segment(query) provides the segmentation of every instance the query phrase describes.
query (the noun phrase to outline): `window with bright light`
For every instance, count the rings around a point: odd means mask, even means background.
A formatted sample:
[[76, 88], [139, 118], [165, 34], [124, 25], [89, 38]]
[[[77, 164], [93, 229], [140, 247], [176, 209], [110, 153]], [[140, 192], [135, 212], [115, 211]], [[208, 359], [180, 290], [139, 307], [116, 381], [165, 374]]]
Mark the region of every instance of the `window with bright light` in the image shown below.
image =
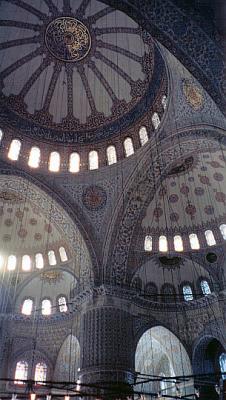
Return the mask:
[[128, 157], [134, 154], [134, 150], [133, 143], [132, 139], [128, 137], [128, 139], [127, 137], [124, 141], [124, 144], [125, 156]]
[[31, 168], [38, 168], [40, 163], [40, 149], [37, 147], [32, 147], [30, 151], [29, 157], [28, 164]]
[[89, 152], [89, 169], [92, 170], [98, 169], [99, 165], [98, 152], [94, 150], [93, 150]]
[[206, 243], [207, 241], [208, 246], [211, 246], [216, 245], [216, 241], [214, 237], [213, 232], [211, 230], [207, 230], [206, 232], [205, 230]]
[[1, 254], [0, 256], [0, 269], [3, 267], [4, 263], [4, 258]]
[[37, 269], [43, 269], [44, 267], [44, 262], [43, 255], [41, 253], [37, 253], [35, 256], [35, 264]]
[[8, 258], [7, 264], [7, 268], [10, 272], [11, 271], [15, 270], [17, 262], [17, 259], [15, 255], [10, 255]]
[[220, 224], [220, 230], [224, 240], [226, 240], [226, 224], [222, 224], [221, 226]]
[[12, 141], [10, 145], [8, 154], [8, 158], [14, 161], [18, 160], [20, 152], [21, 147], [21, 143], [20, 140], [16, 139], [12, 140]]
[[191, 249], [197, 250], [200, 249], [199, 239], [198, 238], [196, 234], [194, 233], [193, 233], [189, 235], [189, 238]]
[[67, 312], [68, 309], [67, 304], [66, 298], [63, 296], [62, 296], [58, 298], [58, 304], [60, 313], [61, 312]]
[[202, 293], [205, 295], [207, 295], [211, 294], [211, 292], [210, 287], [207, 281], [206, 280], [202, 280], [200, 284], [201, 286]]
[[146, 251], [152, 251], [152, 236], [148, 235], [145, 236], [144, 249]]
[[44, 384], [47, 378], [47, 366], [44, 362], [40, 362], [36, 364], [35, 369], [35, 374], [34, 379], [36, 383]]
[[142, 126], [139, 130], [139, 135], [141, 146], [145, 145], [148, 141], [148, 135], [146, 127]]
[[175, 237], [174, 235], [174, 247], [175, 251], [182, 252], [183, 250], [183, 241], [181, 236], [180, 235], [176, 235]]
[[193, 300], [193, 294], [191, 286], [187, 285], [183, 286], [183, 292], [184, 298], [186, 301], [190, 301]]
[[162, 99], [161, 103], [162, 102], [163, 109], [165, 110], [167, 106], [167, 96], [165, 95], [163, 95]]
[[159, 116], [157, 112], [155, 112], [152, 116], [152, 123], [154, 127], [155, 130], [158, 129], [158, 128], [160, 124], [160, 120]]
[[49, 162], [49, 171], [54, 172], [59, 172], [60, 168], [60, 154], [57, 152], [52, 152], [50, 153]]
[[3, 136], [3, 132], [0, 128], [0, 143], [1, 143]]
[[116, 163], [117, 161], [116, 149], [115, 146], [112, 145], [107, 147], [107, 159], [108, 165], [111, 165]]
[[17, 362], [15, 371], [14, 382], [16, 384], [26, 384], [22, 381], [24, 380], [27, 380], [28, 374], [28, 363], [25, 361], [21, 361]]
[[226, 380], [226, 353], [222, 353], [219, 358], [220, 369], [221, 371], [223, 380]]
[[167, 252], [168, 250], [168, 244], [166, 236], [163, 236], [163, 235], [159, 237], [159, 251], [162, 252]]
[[60, 247], [59, 250], [60, 258], [62, 262], [64, 262], [68, 261], [68, 259], [66, 251], [64, 247]]
[[42, 302], [42, 308], [41, 306], [42, 311], [42, 315], [51, 315], [52, 308], [51, 301], [48, 299], [43, 299]]
[[80, 157], [78, 153], [74, 152], [75, 153], [71, 153], [69, 161], [69, 172], [74, 173], [75, 173], [79, 172], [80, 168]]
[[48, 253], [48, 257], [49, 263], [52, 267], [53, 266], [57, 264], [56, 259], [55, 252], [52, 250], [51, 249]]
[[31, 315], [33, 307], [33, 300], [29, 298], [27, 299], [25, 299], [22, 306], [22, 314], [27, 315]]
[[22, 270], [26, 272], [31, 270], [31, 259], [29, 255], [24, 255], [22, 258]]

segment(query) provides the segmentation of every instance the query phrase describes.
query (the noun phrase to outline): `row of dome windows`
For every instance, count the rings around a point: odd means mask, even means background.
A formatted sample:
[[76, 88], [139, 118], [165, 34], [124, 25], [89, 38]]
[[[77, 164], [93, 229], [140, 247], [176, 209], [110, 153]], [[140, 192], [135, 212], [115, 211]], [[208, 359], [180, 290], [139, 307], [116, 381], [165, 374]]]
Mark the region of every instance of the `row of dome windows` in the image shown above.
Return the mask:
[[[47, 298], [43, 298], [41, 302], [41, 314], [45, 316], [51, 315], [52, 313], [53, 308], [51, 300]], [[26, 298], [23, 302], [22, 306], [21, 313], [28, 316], [32, 314], [34, 307], [34, 301], [30, 298]], [[68, 311], [68, 309], [67, 300], [65, 296], [59, 296], [57, 300], [57, 304], [58, 310], [62, 313], [64, 313]]]
[[[32, 260], [31, 256], [27, 255], [23, 255], [22, 257], [22, 261], [21, 265], [22, 271], [27, 272], [31, 271], [32, 265]], [[6, 264], [8, 271], [13, 271], [16, 269], [17, 263], [17, 257], [14, 255], [9, 255]], [[35, 267], [38, 269], [43, 269], [44, 267], [44, 258], [42, 253], [39, 253], [35, 254]], [[55, 266], [57, 263], [56, 255], [53, 249], [47, 252], [48, 257], [48, 261], [50, 266]], [[65, 248], [61, 246], [59, 249], [59, 253], [61, 262], [65, 262], [68, 261], [68, 257]], [[5, 262], [4, 257], [0, 255], [0, 268], [2, 268]]]
[[[200, 248], [200, 243], [197, 234], [193, 233], [189, 234], [189, 240], [190, 246], [192, 250], [199, 250]], [[174, 249], [174, 250], [178, 252], [182, 252], [184, 249], [183, 241], [181, 236], [179, 235], [175, 235], [173, 239]], [[212, 231], [213, 230], [206, 230], [204, 233], [207, 245], [212, 246], [216, 245], [216, 240]], [[159, 238], [159, 251], [162, 252], [167, 252], [168, 250], [168, 241], [166, 236], [162, 235]], [[153, 250], [153, 240], [152, 236], [148, 235], [145, 236], [144, 246], [144, 250], [150, 252]], [[226, 240], [226, 224], [222, 224], [219, 228], [221, 233], [224, 240]]]
[[[28, 369], [29, 367], [27, 361], [22, 360], [17, 362], [15, 372], [14, 379], [14, 383], [17, 384], [25, 384], [25, 382], [28, 378]], [[39, 383], [42, 384], [46, 381], [47, 375], [47, 368], [48, 370], [46, 363], [42, 362], [40, 362], [35, 365], [34, 377], [34, 381]]]
[[[33, 168], [37, 168], [40, 166], [41, 156], [41, 152], [38, 146], [33, 146], [30, 151], [28, 162], [29, 167]], [[11, 142], [8, 153], [8, 158], [13, 161], [17, 161], [19, 157], [21, 149], [21, 141], [18, 139], [13, 139]], [[48, 167], [50, 172], [59, 172], [61, 160], [59, 152], [54, 151], [50, 153]], [[80, 155], [76, 152], [70, 153], [69, 162], [69, 172], [74, 173], [79, 172], [80, 168]], [[88, 158], [89, 170], [94, 170], [99, 168], [99, 158], [98, 153], [95, 149], [89, 152]], [[116, 149], [114, 145], [108, 146], [106, 152], [108, 166], [117, 163], [117, 156]], [[131, 137], [127, 137], [123, 142], [125, 157], [128, 157], [134, 154], [134, 148], [133, 141]], [[147, 127], [142, 126], [139, 131], [139, 137], [141, 146], [143, 146], [147, 143], [148, 139]], [[154, 112], [152, 116], [152, 123], [155, 130], [159, 127], [161, 121], [159, 116], [157, 112]], [[162, 99], [162, 105], [165, 110], [167, 102], [167, 97], [164, 95]], [[3, 134], [2, 130], [0, 130], [0, 141], [2, 140]]]

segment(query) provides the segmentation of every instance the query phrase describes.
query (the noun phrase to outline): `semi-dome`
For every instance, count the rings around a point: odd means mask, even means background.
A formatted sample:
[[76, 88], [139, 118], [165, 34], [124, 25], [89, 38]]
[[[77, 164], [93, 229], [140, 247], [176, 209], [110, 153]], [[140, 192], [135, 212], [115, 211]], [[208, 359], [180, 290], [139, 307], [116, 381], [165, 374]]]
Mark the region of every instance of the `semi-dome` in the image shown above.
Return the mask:
[[166, 84], [166, 73], [163, 60], [157, 47], [149, 34], [140, 28], [132, 19], [122, 12], [95, 1], [85, 3], [77, 1], [68, 6], [54, 3], [49, 8], [44, 1], [41, 7], [37, 7], [37, 2], [33, 0], [28, 2], [3, 1], [0, 10], [0, 31], [1, 35], [0, 54], [1, 111], [0, 116], [2, 123], [20, 134], [47, 141], [51, 140], [63, 143], [91, 143], [98, 142], [118, 134], [139, 119], [153, 107], [157, 109], [161, 99], [160, 93]]

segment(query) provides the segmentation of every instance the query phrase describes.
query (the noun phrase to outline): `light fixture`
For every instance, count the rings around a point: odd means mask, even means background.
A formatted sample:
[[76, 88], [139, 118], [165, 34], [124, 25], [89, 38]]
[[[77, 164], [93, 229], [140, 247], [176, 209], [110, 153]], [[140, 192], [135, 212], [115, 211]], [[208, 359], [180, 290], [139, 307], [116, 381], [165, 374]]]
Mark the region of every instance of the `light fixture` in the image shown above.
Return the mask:
[[218, 384], [217, 385], [216, 383], [215, 388], [216, 393], [220, 395], [220, 388]]
[[47, 395], [46, 396], [46, 400], [51, 400], [51, 395], [49, 394]]
[[64, 398], [64, 400], [70, 400], [70, 396], [69, 395], [65, 395]]
[[31, 393], [30, 396], [30, 400], [35, 400], [36, 398], [36, 394], [35, 393]]

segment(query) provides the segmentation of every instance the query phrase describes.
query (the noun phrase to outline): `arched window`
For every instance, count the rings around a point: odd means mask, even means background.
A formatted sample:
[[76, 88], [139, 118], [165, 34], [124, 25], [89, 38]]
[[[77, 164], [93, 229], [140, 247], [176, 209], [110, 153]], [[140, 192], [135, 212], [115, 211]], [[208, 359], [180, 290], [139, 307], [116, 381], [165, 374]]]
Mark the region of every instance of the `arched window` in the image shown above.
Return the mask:
[[18, 160], [20, 152], [21, 147], [21, 143], [20, 140], [16, 139], [12, 140], [12, 141], [10, 145], [8, 154], [8, 158], [14, 161]]
[[158, 290], [157, 287], [154, 283], [150, 282], [146, 284], [145, 287], [144, 292], [145, 290], [145, 295], [152, 297], [152, 301], [153, 300], [157, 297], [158, 294]]
[[62, 262], [66, 262], [68, 259], [66, 251], [64, 247], [60, 247], [59, 250], [60, 258]]
[[173, 285], [169, 283], [165, 283], [162, 287], [161, 290], [162, 298], [163, 302], [175, 302], [176, 297], [176, 293], [175, 289]]
[[165, 95], [163, 95], [162, 100], [161, 102], [164, 110], [166, 109], [167, 105], [167, 96]]
[[224, 240], [226, 240], [226, 224], [222, 224], [221, 226], [220, 224], [220, 230]]
[[74, 152], [72, 153], [71, 153], [69, 161], [69, 172], [74, 173], [75, 173], [79, 172], [80, 168], [80, 157], [78, 153]]
[[3, 267], [4, 263], [4, 258], [1, 254], [0, 256], [0, 269]]
[[35, 369], [35, 374], [34, 379], [36, 383], [45, 384], [45, 383], [47, 376], [47, 366], [44, 362], [40, 362], [36, 364]]
[[58, 304], [60, 313], [61, 312], [67, 312], [68, 309], [67, 304], [66, 298], [63, 296], [62, 296], [58, 298]]
[[22, 306], [22, 314], [27, 315], [31, 315], [33, 307], [33, 300], [29, 298], [27, 299], [25, 299]]
[[43, 269], [44, 267], [44, 262], [43, 255], [41, 253], [37, 253], [35, 256], [35, 264], [37, 269]]
[[130, 155], [134, 154], [134, 149], [132, 139], [129, 137], [128, 137], [124, 140], [124, 144], [125, 156], [127, 157], [132, 156]]
[[144, 250], [147, 251], [152, 251], [152, 236], [148, 235], [146, 237], [145, 235]]
[[11, 271], [15, 270], [17, 262], [17, 259], [15, 255], [10, 255], [8, 258], [7, 264], [7, 268], [10, 272]]
[[168, 250], [168, 244], [166, 236], [163, 235], [159, 237], [159, 251], [162, 252], [167, 252]]
[[176, 235], [175, 237], [174, 235], [174, 247], [175, 251], [182, 252], [183, 250], [183, 241], [181, 236], [180, 235]]
[[49, 171], [54, 172], [59, 172], [60, 168], [60, 154], [57, 152], [52, 152], [50, 153], [49, 162]]
[[42, 315], [51, 315], [52, 308], [51, 301], [48, 299], [43, 299], [42, 301], [42, 305], [41, 307], [42, 311]]
[[22, 381], [25, 380], [27, 380], [28, 374], [28, 363], [25, 361], [18, 361], [16, 365], [15, 374], [14, 379], [15, 377], [14, 383], [17, 384], [24, 384], [26, 383]]
[[202, 292], [204, 295], [208, 295], [211, 294], [210, 286], [209, 285], [207, 281], [206, 280], [202, 280], [200, 284]]
[[157, 112], [153, 112], [155, 113], [152, 115], [152, 123], [154, 127], [155, 130], [158, 129], [158, 128], [160, 124], [160, 120], [159, 116]]
[[139, 130], [139, 135], [141, 146], [145, 145], [148, 141], [148, 135], [146, 127], [142, 126]]
[[38, 168], [40, 163], [40, 149], [37, 147], [32, 147], [30, 151], [28, 163], [29, 166], [33, 168]]
[[107, 147], [107, 159], [108, 165], [111, 165], [116, 163], [117, 161], [116, 149], [115, 146], [112, 145]]
[[48, 253], [48, 257], [49, 263], [52, 267], [53, 266], [57, 264], [56, 259], [55, 252], [52, 250], [51, 249]]
[[196, 234], [194, 233], [193, 233], [189, 235], [189, 238], [191, 249], [197, 250], [200, 249], [199, 239], [198, 238]]
[[22, 258], [22, 270], [28, 272], [26, 271], [30, 271], [31, 267], [31, 259], [29, 255], [24, 255]]
[[3, 136], [3, 132], [0, 128], [0, 143], [1, 143]]
[[219, 358], [220, 369], [222, 373], [222, 376], [223, 380], [226, 380], [226, 353], [222, 353]]
[[184, 299], [185, 301], [189, 301], [193, 300], [193, 296], [192, 289], [190, 285], [187, 285], [183, 286], [183, 293]]
[[211, 246], [216, 245], [216, 241], [214, 237], [213, 232], [211, 230], [207, 230], [206, 232], [205, 230], [206, 243], [207, 241], [208, 246]]
[[89, 169], [92, 170], [98, 169], [99, 165], [98, 154], [98, 152], [94, 150], [93, 150], [89, 152]]

